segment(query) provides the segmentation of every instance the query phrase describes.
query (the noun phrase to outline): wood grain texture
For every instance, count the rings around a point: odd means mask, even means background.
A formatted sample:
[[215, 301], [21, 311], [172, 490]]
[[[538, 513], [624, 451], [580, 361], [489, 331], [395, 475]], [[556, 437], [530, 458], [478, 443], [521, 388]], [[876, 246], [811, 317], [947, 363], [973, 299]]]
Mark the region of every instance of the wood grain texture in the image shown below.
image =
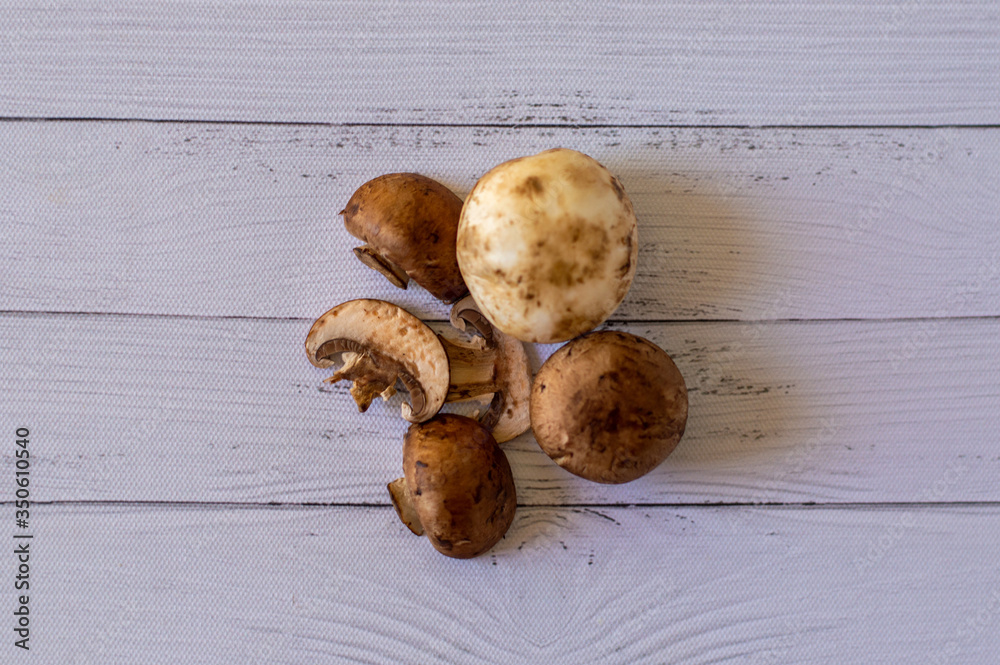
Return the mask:
[[0, 35], [0, 115], [8, 117], [81, 117], [284, 122], [710, 125], [979, 124], [1000, 122], [1000, 10], [992, 0], [877, 3], [849, 0], [820, 4], [804, 1], [664, 3], [646, 1], [507, 3], [486, 8], [475, 2], [371, 3], [354, 0], [329, 3], [185, 0], [151, 4], [135, 0], [110, 5], [91, 0], [85, 2], [7, 3]]
[[[401, 441], [407, 425], [399, 415], [400, 395], [359, 415], [344, 385], [322, 383], [332, 372], [308, 364], [303, 346], [311, 321], [190, 319], [176, 316], [0, 315], [0, 431], [27, 426], [33, 433], [33, 497], [38, 500], [389, 503], [385, 484], [401, 474]], [[1000, 442], [996, 427], [1000, 389], [996, 350], [1000, 321], [975, 319], [898, 322], [727, 323], [629, 324], [626, 329], [652, 340], [672, 354], [689, 387], [690, 413], [686, 435], [669, 459], [647, 477], [622, 486], [597, 485], [569, 475], [543, 455], [529, 433], [506, 444], [521, 504], [559, 504], [1000, 501]], [[534, 346], [529, 354], [536, 367], [557, 345]], [[0, 500], [12, 500], [14, 485], [0, 483]], [[3, 467], [13, 473], [13, 453], [3, 450]]]
[[[169, 0], [158, 2], [5, 2], [0, 13], [0, 347], [0, 513], [13, 516], [14, 429], [31, 429], [31, 656], [5, 644], [17, 663], [573, 663], [645, 664], [906, 663], [995, 665], [1000, 646], [1000, 433], [1000, 186], [1000, 4], [992, 0], [659, 3], [651, 0], [525, 3]], [[338, 302], [360, 296], [389, 298], [427, 319], [444, 320], [446, 310], [419, 288], [399, 292], [356, 262], [336, 213], [360, 183], [388, 171], [421, 171], [462, 194], [499, 161], [559, 145], [581, 149], [607, 164], [624, 182], [640, 218], [640, 263], [634, 287], [609, 327], [641, 334], [670, 351], [688, 382], [691, 408], [687, 433], [676, 452], [649, 476], [619, 488], [588, 483], [555, 467], [528, 434], [506, 444], [521, 503], [509, 535], [489, 555], [468, 562], [445, 559], [396, 520], [384, 485], [401, 473], [401, 396], [358, 415], [344, 385], [327, 386], [302, 348], [311, 320]], [[16, 607], [10, 574], [0, 596], [8, 613]], [[556, 348], [531, 348], [535, 369]]]
[[1000, 130], [906, 130], [558, 129], [282, 127], [131, 123], [0, 123], [0, 220], [4, 236], [0, 251], [6, 274], [0, 288], [0, 309], [311, 318], [337, 302], [361, 296], [393, 298], [425, 318], [444, 319], [444, 309], [417, 286], [403, 293], [357, 262], [350, 250], [360, 243], [345, 232], [338, 213], [361, 183], [386, 172], [417, 171], [439, 179], [463, 196], [483, 173], [499, 162], [561, 144], [593, 154], [621, 177], [640, 218], [640, 261], [635, 283], [616, 320], [733, 320], [982, 316], [1000, 314], [1000, 194], [994, 170], [1000, 159]]
[[760, 509], [735, 526], [726, 517], [732, 508], [520, 509], [506, 538], [490, 554], [467, 562], [445, 559], [405, 529], [390, 508], [235, 509], [197, 507], [45, 506], [35, 512], [32, 662], [91, 664], [145, 662], [224, 663], [483, 663], [514, 662], [705, 665], [711, 663], [988, 663], [1000, 647], [1000, 571], [995, 558], [1000, 508]]

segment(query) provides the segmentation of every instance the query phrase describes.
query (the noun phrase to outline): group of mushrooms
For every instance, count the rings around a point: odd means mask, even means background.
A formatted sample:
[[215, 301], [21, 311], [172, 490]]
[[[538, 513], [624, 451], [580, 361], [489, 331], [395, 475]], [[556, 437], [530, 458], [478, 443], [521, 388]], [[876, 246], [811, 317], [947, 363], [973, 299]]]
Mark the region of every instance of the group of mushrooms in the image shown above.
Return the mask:
[[[401, 416], [411, 423], [403, 443], [403, 476], [387, 485], [400, 520], [448, 557], [469, 558], [486, 552], [501, 539], [514, 519], [516, 496], [511, 469], [500, 445], [531, 428], [540, 447], [560, 466], [578, 476], [601, 483], [625, 483], [648, 473], [673, 451], [685, 430], [688, 402], [684, 379], [668, 354], [647, 339], [618, 331], [591, 332], [622, 303], [635, 275], [638, 249], [636, 216], [621, 183], [601, 163], [577, 151], [559, 148], [500, 164], [481, 177], [464, 202], [439, 182], [413, 173], [386, 174], [363, 184], [342, 211], [347, 232], [366, 243], [353, 251], [360, 260], [403, 289], [411, 280], [451, 306], [450, 323], [467, 337], [438, 334], [412, 314], [389, 302], [371, 299], [350, 300], [317, 318], [305, 341], [309, 361], [318, 368], [340, 367], [326, 382], [352, 381], [350, 392], [362, 413], [378, 395], [388, 400], [400, 385], [410, 394]], [[524, 344], [566, 342], [532, 376]], [[445, 403], [474, 399], [489, 403], [478, 419], [440, 411]]]

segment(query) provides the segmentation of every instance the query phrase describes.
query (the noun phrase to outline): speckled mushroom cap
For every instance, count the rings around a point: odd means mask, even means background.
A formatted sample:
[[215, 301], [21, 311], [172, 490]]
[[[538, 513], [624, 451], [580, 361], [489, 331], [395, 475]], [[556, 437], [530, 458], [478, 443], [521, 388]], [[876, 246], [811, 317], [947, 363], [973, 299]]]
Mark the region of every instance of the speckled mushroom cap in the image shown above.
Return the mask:
[[516, 508], [516, 496], [512, 473], [507, 458], [489, 431], [473, 419], [455, 414], [439, 414], [431, 420], [409, 427], [404, 440], [404, 475], [410, 498], [424, 531], [434, 547], [443, 554], [456, 558], [470, 558], [486, 552], [498, 542], [511, 524]]
[[559, 148], [502, 163], [480, 178], [466, 200], [458, 228], [457, 257], [465, 282], [484, 315], [501, 331], [525, 342], [547, 343], [562, 342], [589, 331], [606, 319], [623, 302], [635, 275], [638, 248], [637, 223], [633, 207], [619, 180], [596, 160], [575, 150]]
[[366, 248], [357, 248], [354, 253], [366, 264], [378, 269], [378, 264], [387, 262], [392, 268], [379, 269], [396, 285], [405, 288], [406, 284], [392, 277], [393, 270], [401, 270], [437, 298], [450, 304], [468, 293], [457, 263], [455, 248], [458, 224], [463, 201], [446, 187], [431, 178], [416, 173], [394, 173], [380, 176], [363, 184], [352, 196], [343, 211], [345, 227], [349, 233], [367, 243]]
[[600, 483], [625, 483], [640, 477], [658, 466], [676, 447], [685, 429], [688, 407], [687, 391], [682, 375], [667, 353], [646, 339], [625, 332], [601, 331], [580, 337], [566, 344], [545, 362], [534, 380], [530, 402], [530, 414], [533, 431], [540, 446], [555, 462], [575, 475]]

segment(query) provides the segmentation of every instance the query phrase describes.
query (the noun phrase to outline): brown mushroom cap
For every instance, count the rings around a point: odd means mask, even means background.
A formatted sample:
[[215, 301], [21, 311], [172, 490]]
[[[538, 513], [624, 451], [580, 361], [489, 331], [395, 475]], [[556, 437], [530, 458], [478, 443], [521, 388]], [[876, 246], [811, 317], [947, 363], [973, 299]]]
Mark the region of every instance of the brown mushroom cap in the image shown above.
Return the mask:
[[[470, 558], [486, 552], [501, 539], [512, 522], [516, 507], [515, 487], [507, 458], [489, 431], [473, 419], [455, 414], [440, 414], [427, 422], [411, 425], [403, 442], [405, 490], [390, 482], [389, 489], [401, 517], [415, 533], [421, 528], [437, 550], [449, 557]], [[413, 525], [413, 511], [419, 518], [419, 525]]]
[[352, 195], [343, 212], [346, 231], [368, 244], [354, 251], [362, 262], [384, 274], [396, 286], [406, 288], [407, 275], [437, 298], [448, 303], [454, 302], [468, 292], [458, 267], [456, 253], [457, 228], [463, 201], [443, 185], [428, 177], [412, 173], [394, 173], [381, 176], [364, 184]]
[[667, 353], [646, 339], [625, 332], [601, 331], [576, 338], [561, 348], [543, 364], [533, 383], [530, 404], [532, 428], [540, 447], [558, 464], [575, 475], [600, 483], [625, 483], [640, 477], [658, 466], [675, 448], [684, 433], [688, 409], [687, 393], [683, 377]]

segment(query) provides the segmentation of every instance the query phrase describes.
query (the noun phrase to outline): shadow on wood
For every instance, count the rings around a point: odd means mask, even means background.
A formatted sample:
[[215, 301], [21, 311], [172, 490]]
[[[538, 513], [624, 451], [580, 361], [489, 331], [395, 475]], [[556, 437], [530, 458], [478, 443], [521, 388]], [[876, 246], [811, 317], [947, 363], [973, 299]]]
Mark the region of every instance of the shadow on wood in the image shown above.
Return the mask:
[[[779, 328], [775, 322], [787, 317], [794, 300], [791, 290], [747, 283], [775, 258], [767, 246], [768, 220], [759, 208], [747, 213], [738, 207], [744, 182], [714, 183], [707, 165], [676, 164], [674, 172], [664, 173], [662, 163], [643, 172], [624, 171], [621, 176], [632, 197], [639, 220], [640, 252], [636, 280], [622, 308], [633, 315], [650, 303], [666, 303], [667, 311], [683, 311], [682, 319], [734, 319], [699, 325], [655, 324], [644, 330], [642, 324], [629, 326], [633, 332], [652, 339], [669, 353], [681, 370], [690, 394], [687, 432], [674, 453], [642, 482], [671, 483], [675, 470], [690, 478], [701, 467], [716, 475], [725, 468], [732, 471], [732, 486], [745, 486], [750, 503], [769, 502], [767, 494], [782, 486], [784, 476], [795, 471], [788, 464], [800, 458], [802, 441], [785, 431], [789, 421], [812, 421], [795, 393], [796, 386], [783, 369], [794, 367], [795, 358], [781, 356], [782, 347], [770, 338]], [[752, 313], [727, 309], [722, 303], [731, 301], [731, 291], [754, 294]], [[752, 479], [740, 476], [741, 466], [751, 462], [758, 475]], [[773, 476], [761, 470], [761, 458], [773, 458]], [[734, 405], [752, 406], [741, 414], [723, 413]], [[643, 219], [667, 220], [665, 224], [643, 226]], [[713, 326], [709, 342], [698, 333]], [[732, 331], [720, 339], [720, 328]], [[819, 425], [808, 432], [826, 431]]]

